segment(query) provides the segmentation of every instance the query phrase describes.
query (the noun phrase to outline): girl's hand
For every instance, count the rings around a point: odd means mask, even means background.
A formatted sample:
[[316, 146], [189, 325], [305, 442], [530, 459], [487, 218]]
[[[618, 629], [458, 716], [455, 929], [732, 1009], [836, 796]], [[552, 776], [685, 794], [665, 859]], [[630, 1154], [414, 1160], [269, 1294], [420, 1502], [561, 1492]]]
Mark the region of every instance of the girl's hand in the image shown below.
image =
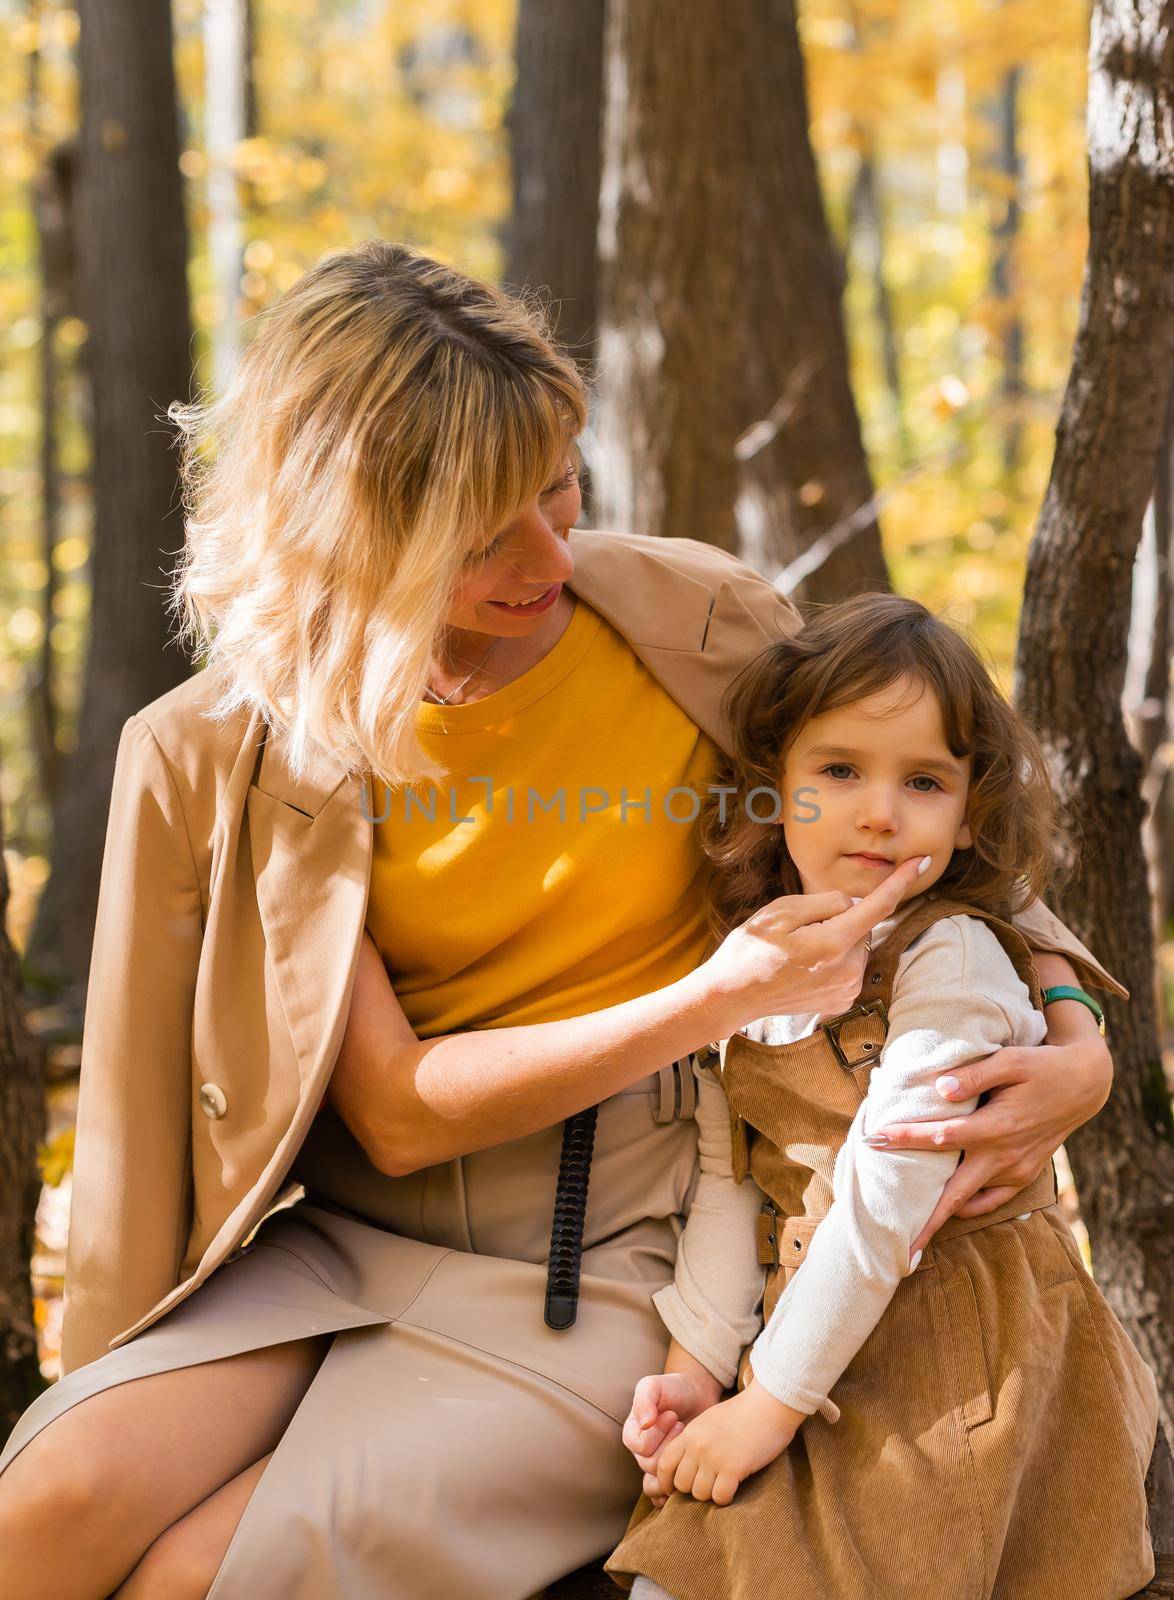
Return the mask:
[[855, 901], [841, 891], [781, 897], [766, 904], [728, 935], [699, 971], [715, 995], [725, 998], [743, 1016], [738, 1025], [772, 1013], [836, 1013], [849, 1008], [859, 993], [868, 957], [866, 938], [873, 926], [892, 915], [900, 901], [919, 883], [921, 857], [910, 857], [900, 864], [868, 895]]
[[1112, 1059], [1095, 1026], [1092, 1034], [1069, 1043], [1004, 1048], [978, 1062], [955, 1070], [937, 1081], [937, 1090], [946, 1100], [990, 1093], [990, 1099], [968, 1116], [940, 1121], [890, 1125], [875, 1131], [888, 1139], [885, 1150], [930, 1149], [964, 1149], [964, 1157], [946, 1185], [937, 1206], [912, 1247], [913, 1253], [921, 1249], [951, 1215], [968, 1217], [986, 1214], [1008, 1201], [1043, 1169], [1061, 1143], [1103, 1105], [1112, 1079]]
[[719, 1401], [722, 1391], [720, 1383], [707, 1373], [664, 1372], [644, 1377], [636, 1384], [631, 1411], [624, 1424], [622, 1438], [644, 1473], [643, 1490], [659, 1506], [666, 1497], [660, 1491], [655, 1473], [663, 1445], [679, 1435], [686, 1424]]
[[742, 1480], [770, 1463], [787, 1448], [806, 1416], [774, 1398], [758, 1384], [751, 1383], [746, 1389], [704, 1412], [664, 1445], [656, 1472], [661, 1494], [667, 1496], [673, 1489], [723, 1506], [731, 1503]]

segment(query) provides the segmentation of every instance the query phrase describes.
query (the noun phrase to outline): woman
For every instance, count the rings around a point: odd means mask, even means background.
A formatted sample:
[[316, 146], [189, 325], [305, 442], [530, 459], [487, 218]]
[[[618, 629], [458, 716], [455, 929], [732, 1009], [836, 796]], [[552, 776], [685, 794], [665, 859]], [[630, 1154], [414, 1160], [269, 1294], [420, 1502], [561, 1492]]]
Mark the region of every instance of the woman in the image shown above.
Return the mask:
[[[207, 669], [127, 721], [118, 754], [89, 987], [60, 1383], [28, 1409], [0, 1458], [0, 1528], [9, 1594], [522, 1598], [615, 1543], [638, 1484], [619, 1434], [634, 1380], [664, 1353], [651, 1294], [671, 1279], [676, 1242], [696, 1179], [692, 1054], [758, 1016], [843, 1006], [860, 986], [868, 927], [894, 908], [905, 884], [897, 871], [856, 909], [841, 895], [779, 899], [712, 950], [690, 795], [716, 781], [730, 740], [719, 702], [735, 672], [798, 617], [764, 578], [696, 541], [579, 532], [573, 441], [585, 418], [581, 381], [530, 313], [495, 290], [404, 249], [375, 242], [321, 262], [274, 307], [208, 422], [218, 453], [200, 450], [205, 418], [181, 411], [195, 483], [176, 600]], [[992, 1056], [962, 1088], [998, 1088], [991, 1106], [967, 1119], [967, 1172], [946, 1203], [997, 1206], [1105, 1099], [1112, 1066], [1084, 1006], [1051, 1008], [1049, 1046]], [[550, 1326], [543, 1313], [563, 1121], [599, 1104], [589, 1202], [578, 1264], [573, 1190], [560, 1189], [560, 1225], [571, 1218]], [[1081, 981], [1125, 992], [1038, 901], [1020, 918], [1047, 984]]]

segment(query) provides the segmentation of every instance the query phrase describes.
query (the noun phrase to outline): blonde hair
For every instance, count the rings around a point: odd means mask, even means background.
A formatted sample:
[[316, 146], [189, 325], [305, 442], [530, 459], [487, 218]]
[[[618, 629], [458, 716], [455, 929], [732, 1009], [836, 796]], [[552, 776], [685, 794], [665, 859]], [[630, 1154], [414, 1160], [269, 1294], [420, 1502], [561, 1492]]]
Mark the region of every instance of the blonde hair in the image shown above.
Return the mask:
[[321, 260], [266, 312], [223, 397], [168, 411], [180, 431], [187, 515], [185, 543], [173, 578], [169, 607], [180, 619], [179, 637], [226, 685], [209, 715], [226, 719], [242, 707], [260, 710], [267, 724], [288, 740], [287, 759], [297, 775], [319, 749], [337, 758], [348, 772], [372, 772], [391, 784], [443, 776], [418, 745], [415, 722], [434, 646], [461, 570], [552, 476], [585, 420], [586, 396], [578, 369], [551, 343], [542, 311], [402, 245], [371, 241]]

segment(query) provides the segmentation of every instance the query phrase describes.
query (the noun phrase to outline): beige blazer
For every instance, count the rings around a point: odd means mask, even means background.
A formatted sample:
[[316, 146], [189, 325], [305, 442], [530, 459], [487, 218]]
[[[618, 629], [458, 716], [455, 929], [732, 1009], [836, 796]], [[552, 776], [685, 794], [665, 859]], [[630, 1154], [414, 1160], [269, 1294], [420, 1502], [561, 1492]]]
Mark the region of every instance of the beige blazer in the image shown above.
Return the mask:
[[[299, 1192], [286, 1175], [323, 1098], [344, 1031], [365, 918], [372, 850], [372, 824], [363, 818], [359, 781], [325, 758], [297, 781], [255, 713], [218, 725], [201, 715], [213, 700], [208, 676], [198, 674], [129, 718], [122, 730], [112, 790], [83, 1037], [73, 1201], [65, 1285], [62, 1367], [66, 1373], [132, 1338], [193, 1292], [266, 1217]], [[695, 541], [574, 530], [572, 590], [616, 628], [671, 696], [723, 751], [731, 742], [719, 701], [733, 677], [766, 643], [797, 626], [798, 612], [762, 576], [725, 553]], [[1017, 922], [1035, 947], [1065, 953], [1088, 984], [1128, 993], [1038, 901]]]

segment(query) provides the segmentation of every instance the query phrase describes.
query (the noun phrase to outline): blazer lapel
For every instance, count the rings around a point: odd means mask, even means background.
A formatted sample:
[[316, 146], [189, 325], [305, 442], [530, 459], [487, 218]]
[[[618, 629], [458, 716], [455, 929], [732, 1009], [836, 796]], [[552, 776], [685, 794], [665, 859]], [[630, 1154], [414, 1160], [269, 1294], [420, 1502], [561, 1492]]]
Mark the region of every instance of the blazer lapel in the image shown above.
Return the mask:
[[277, 745], [270, 739], [265, 743], [256, 780], [247, 791], [247, 808], [252, 866], [265, 940], [303, 1088], [323, 1091], [341, 1041], [366, 910], [372, 851], [372, 828], [361, 807], [359, 782], [332, 760], [320, 760], [298, 779], [293, 776]]

